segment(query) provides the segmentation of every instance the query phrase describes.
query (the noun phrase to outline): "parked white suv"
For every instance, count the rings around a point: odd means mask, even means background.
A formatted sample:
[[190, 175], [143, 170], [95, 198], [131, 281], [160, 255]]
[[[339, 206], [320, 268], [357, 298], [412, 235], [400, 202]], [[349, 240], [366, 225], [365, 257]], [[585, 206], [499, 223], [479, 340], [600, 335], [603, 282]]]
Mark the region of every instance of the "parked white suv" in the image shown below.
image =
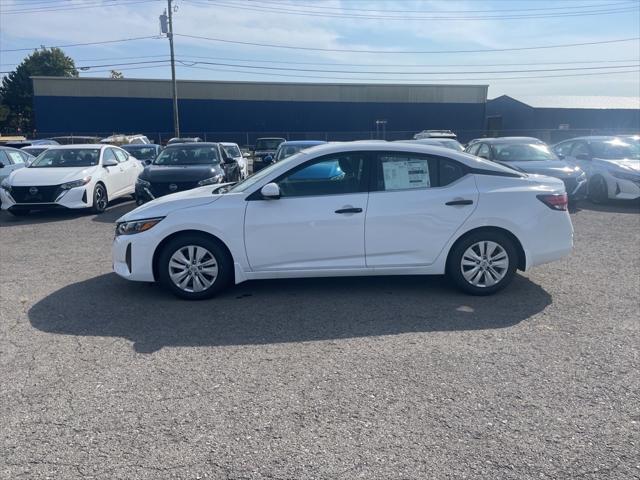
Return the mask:
[[129, 280], [160, 282], [179, 297], [194, 299], [209, 297], [231, 283], [254, 279], [369, 275], [448, 274], [461, 289], [472, 294], [492, 294], [509, 284], [517, 268], [523, 270], [564, 257], [571, 251], [573, 233], [563, 181], [554, 178], [522, 174], [492, 162], [440, 147], [400, 143], [354, 142], [316, 146], [267, 167], [220, 195], [210, 186], [164, 197], [140, 207], [118, 219], [113, 247], [114, 272]]
[[69, 145], [51, 146], [34, 160], [28, 167], [13, 172], [1, 183], [0, 194], [3, 210], [8, 210], [15, 215], [26, 215], [32, 210], [56, 208], [92, 208], [96, 214], [105, 210], [110, 200], [134, 193], [136, 179], [143, 169], [143, 165], [121, 148], [108, 145], [88, 144], [86, 145]]

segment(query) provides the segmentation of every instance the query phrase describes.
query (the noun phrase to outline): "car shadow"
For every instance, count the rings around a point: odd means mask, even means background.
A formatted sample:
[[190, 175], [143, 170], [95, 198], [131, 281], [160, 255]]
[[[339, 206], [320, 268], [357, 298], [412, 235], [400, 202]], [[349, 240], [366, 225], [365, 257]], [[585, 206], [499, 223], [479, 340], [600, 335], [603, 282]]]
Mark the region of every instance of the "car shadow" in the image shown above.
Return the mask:
[[93, 221], [105, 223], [113, 223], [118, 218], [136, 207], [136, 203], [129, 198], [121, 198], [111, 201], [106, 211], [99, 215], [94, 214], [90, 209], [69, 209], [35, 210], [24, 216], [15, 216], [6, 211], [0, 211], [0, 228], [4, 227], [21, 226], [64, 221], [85, 216], [93, 216]]
[[597, 204], [587, 200], [581, 202], [577, 205], [578, 210], [584, 210], [602, 212], [619, 213], [636, 214], [640, 214], [640, 200], [610, 200], [604, 203], [598, 204]]
[[160, 287], [152, 284], [128, 282], [110, 273], [61, 288], [36, 303], [28, 312], [32, 326], [44, 332], [67, 335], [117, 337], [125, 338], [133, 342], [134, 351], [148, 354], [167, 346], [218, 346], [317, 341], [410, 333], [494, 329], [510, 327], [540, 312], [551, 304], [552, 298], [545, 290], [525, 277], [517, 275], [507, 289], [492, 297], [475, 297], [462, 294], [449, 285], [444, 277], [365, 277], [252, 281], [235, 286], [211, 300], [190, 302], [177, 299]]

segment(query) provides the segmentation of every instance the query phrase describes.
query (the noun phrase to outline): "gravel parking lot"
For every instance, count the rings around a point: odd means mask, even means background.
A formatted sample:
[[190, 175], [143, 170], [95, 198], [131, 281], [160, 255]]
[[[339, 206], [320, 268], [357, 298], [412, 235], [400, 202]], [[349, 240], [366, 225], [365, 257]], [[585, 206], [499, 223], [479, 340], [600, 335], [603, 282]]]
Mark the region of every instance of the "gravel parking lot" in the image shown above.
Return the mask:
[[110, 247], [115, 219], [134, 206], [131, 201], [113, 206], [105, 214], [51, 213], [19, 218], [0, 213], [1, 306], [0, 341], [0, 478], [197, 479], [408, 479], [449, 478], [508, 479], [640, 478], [640, 207], [636, 204], [585, 206], [573, 215], [577, 247], [570, 258], [520, 275], [506, 291], [489, 298], [469, 297], [455, 291], [441, 278], [404, 277], [271, 281], [242, 283], [216, 299], [202, 302], [181, 302], [155, 286], [125, 282], [111, 273]]

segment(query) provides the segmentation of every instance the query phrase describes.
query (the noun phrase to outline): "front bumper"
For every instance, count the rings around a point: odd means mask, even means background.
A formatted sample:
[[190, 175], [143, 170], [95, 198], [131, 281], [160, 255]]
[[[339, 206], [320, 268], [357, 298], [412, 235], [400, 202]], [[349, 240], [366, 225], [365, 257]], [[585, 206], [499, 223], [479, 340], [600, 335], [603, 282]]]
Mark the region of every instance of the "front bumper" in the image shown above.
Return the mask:
[[60, 208], [77, 209], [87, 208], [92, 206], [92, 197], [87, 186], [79, 187], [62, 191], [49, 201], [41, 201], [44, 199], [35, 198], [24, 201], [18, 201], [8, 192], [4, 189], [0, 188], [1, 209], [6, 210], [36, 210]]
[[153, 236], [147, 235], [143, 232], [138, 234], [130, 235], [121, 235], [114, 238], [112, 246], [112, 259], [114, 272], [127, 280], [152, 282], [155, 281], [153, 270], [153, 255], [157, 246]]
[[588, 183], [586, 176], [582, 180], [572, 179], [564, 179], [565, 186], [569, 200], [573, 202], [585, 199], [587, 196], [588, 191], [587, 187]]
[[609, 197], [612, 199], [627, 200], [636, 200], [640, 198], [640, 181], [636, 181], [618, 178], [611, 175], [607, 180], [609, 193]]

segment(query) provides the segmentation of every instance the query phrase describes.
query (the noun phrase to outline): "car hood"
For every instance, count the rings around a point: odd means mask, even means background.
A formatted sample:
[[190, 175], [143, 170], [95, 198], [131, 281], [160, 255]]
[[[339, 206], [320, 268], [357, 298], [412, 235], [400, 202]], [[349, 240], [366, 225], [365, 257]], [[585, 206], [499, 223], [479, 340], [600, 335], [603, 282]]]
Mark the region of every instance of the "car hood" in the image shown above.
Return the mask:
[[219, 174], [224, 173], [219, 164], [208, 164], [206, 165], [163, 166], [161, 165], [150, 165], [144, 168], [140, 175], [140, 178], [150, 182], [186, 182], [203, 180]]
[[34, 186], [57, 185], [71, 181], [81, 179], [87, 176], [94, 174], [99, 167], [93, 165], [92, 167], [58, 168], [22, 168], [13, 172], [9, 177], [9, 183], [13, 186]]
[[565, 161], [511, 161], [509, 162], [501, 162], [503, 165], [513, 167], [527, 173], [552, 176], [558, 178], [568, 178], [578, 176], [583, 172], [578, 166]]
[[594, 158], [594, 162], [595, 161], [607, 167], [613, 167], [626, 172], [640, 173], [640, 160], [628, 159], [614, 159], [616, 160]]
[[128, 221], [132, 220], [165, 216], [172, 212], [180, 209], [212, 203], [219, 199], [222, 195], [216, 195], [212, 194], [213, 190], [219, 188], [219, 185], [210, 185], [163, 196], [146, 203], [129, 212], [117, 220], [117, 222]]

